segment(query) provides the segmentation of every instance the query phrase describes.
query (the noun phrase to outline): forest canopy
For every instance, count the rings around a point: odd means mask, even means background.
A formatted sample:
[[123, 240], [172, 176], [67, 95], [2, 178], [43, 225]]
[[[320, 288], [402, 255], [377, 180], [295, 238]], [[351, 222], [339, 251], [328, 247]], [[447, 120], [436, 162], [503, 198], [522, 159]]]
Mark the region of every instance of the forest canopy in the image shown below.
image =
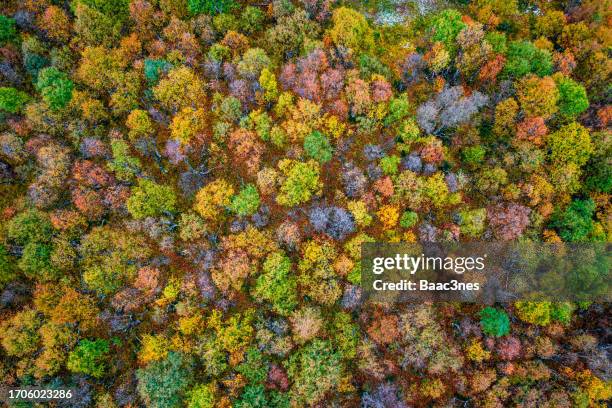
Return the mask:
[[[612, 237], [611, 38], [610, 0], [555, 1], [533, 0], [353, 0], [4, 0], [0, 8], [0, 385], [8, 387], [73, 388], [74, 400], [49, 403], [58, 407], [228, 408], [474, 406], [605, 407], [612, 397], [608, 304], [524, 300], [490, 305], [455, 303], [380, 305], [362, 299], [360, 247], [363, 242], [610, 242]], [[595, 282], [606, 279], [599, 270], [581, 268], [574, 279]]]

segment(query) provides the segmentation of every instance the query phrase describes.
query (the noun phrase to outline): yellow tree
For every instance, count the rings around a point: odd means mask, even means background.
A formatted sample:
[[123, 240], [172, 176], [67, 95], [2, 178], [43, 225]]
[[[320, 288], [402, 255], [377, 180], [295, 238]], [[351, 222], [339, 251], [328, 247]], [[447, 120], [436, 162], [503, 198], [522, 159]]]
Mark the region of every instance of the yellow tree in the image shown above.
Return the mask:
[[221, 213], [228, 207], [234, 194], [234, 189], [225, 179], [218, 179], [211, 182], [204, 187], [196, 194], [194, 208], [205, 220], [212, 221], [220, 217]]
[[160, 102], [162, 106], [172, 112], [177, 112], [184, 107], [198, 108], [204, 105], [206, 98], [204, 90], [204, 84], [192, 69], [182, 65], [181, 67], [175, 68], [169, 72], [167, 78], [162, 79], [159, 83], [153, 90], [153, 94]]
[[196, 136], [204, 131], [206, 127], [206, 114], [205, 110], [201, 108], [195, 109], [191, 107], [185, 107], [175, 115], [170, 126], [171, 136], [175, 139], [181, 142], [181, 144], [187, 144]]

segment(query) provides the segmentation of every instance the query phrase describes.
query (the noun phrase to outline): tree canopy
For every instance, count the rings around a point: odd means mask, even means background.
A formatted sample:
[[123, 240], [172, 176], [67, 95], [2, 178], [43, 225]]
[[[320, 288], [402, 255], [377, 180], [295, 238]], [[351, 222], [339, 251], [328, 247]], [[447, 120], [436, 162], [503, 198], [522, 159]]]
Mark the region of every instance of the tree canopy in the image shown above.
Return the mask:
[[[429, 0], [70, 0], [0, 0], [0, 376], [3, 388], [71, 388], [76, 396], [69, 401], [49, 401], [49, 405], [82, 407], [229, 408], [475, 406], [602, 407], [612, 399], [609, 363], [609, 303], [609, 257], [606, 244], [612, 240], [612, 125], [609, 1]], [[496, 303], [412, 301], [413, 291], [389, 291], [390, 302], [377, 302], [369, 288], [370, 264], [361, 252], [371, 243], [407, 246], [426, 257], [435, 246], [459, 248], [447, 255], [458, 262], [464, 247], [520, 245], [537, 251], [509, 251], [500, 269], [536, 272], [456, 294], [466, 301], [474, 293]], [[488, 257], [484, 271], [467, 271], [459, 278], [482, 286], [500, 266]], [[562, 288], [572, 297], [552, 298], [535, 283]], [[530, 292], [531, 297], [513, 298], [505, 285]], [[429, 271], [418, 270], [412, 281], [432, 280]], [[14, 401], [20, 407], [39, 403]]]

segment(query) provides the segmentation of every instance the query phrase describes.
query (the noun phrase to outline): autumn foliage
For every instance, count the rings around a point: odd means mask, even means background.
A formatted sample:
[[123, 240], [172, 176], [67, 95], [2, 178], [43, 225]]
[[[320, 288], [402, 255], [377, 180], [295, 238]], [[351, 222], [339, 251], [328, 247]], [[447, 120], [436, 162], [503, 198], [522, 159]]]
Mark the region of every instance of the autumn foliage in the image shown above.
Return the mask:
[[[56, 406], [106, 407], [402, 407], [457, 406], [604, 407], [611, 399], [609, 359], [609, 304], [519, 300], [485, 306], [465, 303], [376, 304], [363, 297], [361, 245], [368, 242], [609, 242], [612, 236], [612, 157], [610, 89], [610, 3], [592, 0], [570, 2], [498, 0], [454, 1], [218, 0], [4, 0], [0, 5], [0, 388], [32, 387], [77, 389], [76, 399]], [[576, 272], [578, 279], [599, 279], [588, 270]]]

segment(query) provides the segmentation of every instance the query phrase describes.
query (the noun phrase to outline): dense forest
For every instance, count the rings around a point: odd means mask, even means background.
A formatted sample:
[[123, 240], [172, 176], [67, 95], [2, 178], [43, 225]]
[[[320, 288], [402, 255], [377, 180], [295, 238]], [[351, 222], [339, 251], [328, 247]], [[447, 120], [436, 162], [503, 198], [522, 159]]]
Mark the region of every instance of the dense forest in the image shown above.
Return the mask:
[[[474, 242], [479, 241], [612, 242], [612, 124], [611, 87], [612, 3], [608, 0], [368, 0], [2, 0], [0, 7], [0, 383], [7, 387], [75, 388], [75, 399], [44, 404], [59, 407], [245, 408], [322, 407], [606, 407], [612, 397], [610, 304], [530, 301], [485, 305], [467, 303], [383, 304], [362, 301], [360, 248], [363, 242]], [[13, 407], [43, 406], [30, 402], [14, 402]]]

